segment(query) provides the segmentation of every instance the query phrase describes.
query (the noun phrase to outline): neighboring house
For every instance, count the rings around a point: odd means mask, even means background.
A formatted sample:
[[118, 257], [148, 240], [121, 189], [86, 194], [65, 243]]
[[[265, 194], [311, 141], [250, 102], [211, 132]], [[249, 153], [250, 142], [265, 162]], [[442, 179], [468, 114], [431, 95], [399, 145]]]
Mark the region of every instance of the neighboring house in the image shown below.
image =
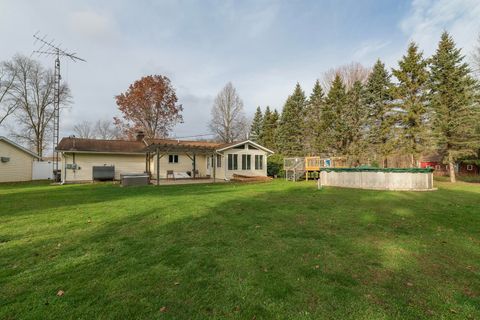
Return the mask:
[[440, 154], [434, 153], [433, 154], [429, 154], [421, 156], [419, 161], [420, 163], [420, 167], [423, 168], [433, 168], [434, 170], [433, 174], [439, 176], [444, 176], [449, 174], [449, 169], [447, 164], [442, 163], [442, 157]]
[[39, 157], [34, 153], [12, 141], [0, 135], [0, 182], [9, 182], [28, 181], [32, 180], [32, 175], [34, 162], [39, 161]]
[[93, 167], [100, 166], [114, 166], [115, 174], [115, 179], [119, 179], [121, 174], [130, 173], [149, 173], [153, 179], [180, 178], [212, 178], [230, 180], [234, 174], [253, 176], [267, 176], [267, 157], [274, 152], [249, 140], [227, 144], [213, 142], [164, 139], [144, 139], [143, 135], [138, 135], [135, 141], [83, 139], [71, 137], [62, 139], [57, 148], [62, 154], [62, 182], [93, 181]]
[[458, 171], [460, 175], [467, 175], [469, 176], [480, 175], [480, 165], [479, 167], [480, 160], [476, 159], [478, 160], [464, 160], [459, 162], [458, 165]]
[[[434, 175], [445, 176], [449, 175], [449, 171], [448, 164], [444, 164], [442, 161], [442, 157], [438, 154], [432, 154], [428, 155], [425, 155], [420, 158], [420, 167], [425, 168], [429, 167], [434, 169]], [[455, 171], [460, 175], [480, 175], [480, 168], [478, 164], [478, 160], [473, 159], [471, 160], [462, 160], [458, 161], [455, 165]]]

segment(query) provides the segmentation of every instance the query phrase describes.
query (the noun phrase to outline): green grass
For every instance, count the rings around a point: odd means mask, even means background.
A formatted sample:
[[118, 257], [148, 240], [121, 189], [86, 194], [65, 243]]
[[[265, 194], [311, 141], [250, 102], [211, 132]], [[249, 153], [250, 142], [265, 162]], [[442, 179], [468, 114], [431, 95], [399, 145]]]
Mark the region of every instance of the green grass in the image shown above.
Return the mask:
[[[414, 319], [480, 319], [480, 184], [437, 182], [439, 190], [434, 192], [390, 192], [329, 188], [316, 190], [314, 182], [274, 182], [261, 184], [229, 184], [123, 188], [108, 184], [52, 186], [41, 183], [0, 185], [0, 319], [121, 319], [134, 318], [155, 319]], [[63, 296], [56, 296], [59, 289], [65, 292]]]

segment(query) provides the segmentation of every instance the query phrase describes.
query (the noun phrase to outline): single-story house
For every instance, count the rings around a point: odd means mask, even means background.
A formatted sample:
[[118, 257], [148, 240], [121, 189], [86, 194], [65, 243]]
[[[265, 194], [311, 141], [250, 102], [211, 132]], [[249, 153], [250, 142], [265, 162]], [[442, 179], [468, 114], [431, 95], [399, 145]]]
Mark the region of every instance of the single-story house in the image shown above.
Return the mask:
[[33, 167], [35, 162], [40, 160], [36, 154], [3, 136], [0, 136], [0, 182], [11, 182], [28, 181], [32, 180]]
[[449, 174], [449, 169], [448, 165], [443, 163], [442, 160], [443, 160], [441, 155], [437, 153], [433, 153], [431, 154], [426, 154], [421, 156], [419, 160], [420, 166], [420, 168], [433, 168], [434, 170], [433, 174], [439, 176], [444, 176]]
[[472, 159], [470, 160], [465, 160], [459, 161], [458, 166], [458, 171], [460, 175], [472, 176], [479, 175], [480, 175], [480, 160], [478, 159]]
[[[420, 159], [420, 168], [427, 168], [429, 167], [434, 169], [434, 175], [445, 176], [449, 175], [449, 168], [448, 164], [443, 163], [442, 156], [437, 153], [427, 155], [423, 155]], [[455, 163], [455, 172], [460, 175], [480, 175], [479, 159], [471, 159], [469, 160], [460, 160]]]
[[267, 176], [267, 157], [274, 152], [254, 142], [248, 140], [225, 144], [215, 142], [162, 139], [147, 139], [142, 135], [138, 135], [136, 140], [108, 140], [86, 139], [71, 137], [63, 138], [55, 149], [62, 154], [62, 182], [77, 182], [94, 180], [93, 171], [95, 167], [107, 166], [114, 167], [114, 179], [119, 180], [121, 174], [134, 173], [148, 173], [153, 179], [182, 178], [211, 178], [228, 180], [232, 178], [233, 174], [239, 174], [251, 176]]

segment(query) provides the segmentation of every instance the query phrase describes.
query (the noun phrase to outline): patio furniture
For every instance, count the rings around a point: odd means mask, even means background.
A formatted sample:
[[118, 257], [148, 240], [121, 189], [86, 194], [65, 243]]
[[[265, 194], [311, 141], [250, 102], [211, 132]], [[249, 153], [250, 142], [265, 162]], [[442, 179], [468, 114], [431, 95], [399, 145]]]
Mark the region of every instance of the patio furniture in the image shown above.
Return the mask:
[[173, 179], [174, 181], [175, 179], [174, 171], [172, 170], [167, 170], [166, 179], [169, 179], [170, 175]]

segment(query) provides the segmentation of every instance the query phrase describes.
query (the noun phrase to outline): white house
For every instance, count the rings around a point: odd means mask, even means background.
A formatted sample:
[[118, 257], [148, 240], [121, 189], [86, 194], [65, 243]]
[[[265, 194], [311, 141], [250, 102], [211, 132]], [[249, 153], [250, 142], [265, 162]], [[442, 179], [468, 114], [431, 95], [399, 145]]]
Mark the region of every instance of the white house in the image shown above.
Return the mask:
[[121, 174], [132, 173], [149, 173], [153, 179], [187, 179], [210, 178], [230, 180], [234, 174], [253, 176], [267, 176], [267, 157], [274, 152], [250, 140], [241, 141], [227, 144], [213, 142], [164, 139], [146, 139], [140, 134], [135, 141], [121, 140], [109, 140], [83, 139], [71, 137], [62, 139], [56, 150], [62, 153], [62, 182], [69, 182], [92, 181], [94, 167], [108, 167], [114, 169], [114, 178], [119, 179]]

